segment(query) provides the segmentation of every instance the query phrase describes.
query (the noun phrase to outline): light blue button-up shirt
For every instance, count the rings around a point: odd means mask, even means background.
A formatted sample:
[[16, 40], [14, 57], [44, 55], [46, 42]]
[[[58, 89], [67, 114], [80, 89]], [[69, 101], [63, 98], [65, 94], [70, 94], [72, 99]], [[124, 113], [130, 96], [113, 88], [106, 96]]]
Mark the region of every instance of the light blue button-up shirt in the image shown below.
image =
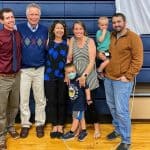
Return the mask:
[[38, 24], [34, 27], [31, 26], [29, 22], [28, 21], [27, 25], [30, 29], [32, 32], [36, 32], [38, 28], [39, 25]]

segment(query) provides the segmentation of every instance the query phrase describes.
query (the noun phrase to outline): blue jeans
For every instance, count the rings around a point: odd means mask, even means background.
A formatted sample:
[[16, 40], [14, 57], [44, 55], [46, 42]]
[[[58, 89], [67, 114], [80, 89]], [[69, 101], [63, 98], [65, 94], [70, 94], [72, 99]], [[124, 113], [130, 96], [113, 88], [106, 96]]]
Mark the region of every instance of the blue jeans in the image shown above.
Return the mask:
[[125, 143], [130, 144], [131, 142], [131, 122], [129, 108], [129, 103], [130, 95], [132, 91], [133, 86], [133, 82], [125, 82], [114, 80], [110, 80], [112, 79], [105, 78], [104, 83], [105, 87], [106, 99], [108, 105], [113, 118], [113, 120], [112, 122], [115, 128], [115, 131], [120, 134], [122, 139], [122, 143]]

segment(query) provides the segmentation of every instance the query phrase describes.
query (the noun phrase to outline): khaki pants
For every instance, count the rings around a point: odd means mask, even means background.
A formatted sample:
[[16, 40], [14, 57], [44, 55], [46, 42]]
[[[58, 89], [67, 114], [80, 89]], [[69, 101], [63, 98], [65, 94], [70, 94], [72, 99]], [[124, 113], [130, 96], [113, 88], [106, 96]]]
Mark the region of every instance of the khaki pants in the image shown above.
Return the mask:
[[16, 73], [18, 74], [14, 77], [6, 77], [0, 76], [0, 140], [4, 138], [5, 138], [5, 133], [6, 135], [7, 128], [13, 126], [15, 122], [15, 118], [17, 114], [19, 106], [19, 95], [20, 77], [20, 73]]
[[21, 73], [20, 90], [20, 105], [21, 121], [22, 127], [29, 127], [31, 126], [31, 122], [29, 121], [30, 117], [29, 100], [30, 91], [31, 87], [32, 86], [35, 102], [35, 125], [37, 126], [46, 124], [45, 123], [45, 110], [46, 100], [44, 94], [44, 67], [42, 67], [35, 69], [36, 68], [21, 69]]

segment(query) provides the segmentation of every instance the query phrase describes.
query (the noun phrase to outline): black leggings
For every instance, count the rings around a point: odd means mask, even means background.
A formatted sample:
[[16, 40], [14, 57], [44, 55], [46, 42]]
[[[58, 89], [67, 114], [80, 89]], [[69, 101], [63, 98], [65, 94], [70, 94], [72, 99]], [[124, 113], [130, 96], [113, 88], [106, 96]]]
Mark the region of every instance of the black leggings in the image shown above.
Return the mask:
[[94, 102], [89, 105], [87, 105], [86, 117], [90, 122], [90, 123], [94, 124], [92, 123], [98, 123], [99, 122], [98, 113], [96, 109], [95, 102], [95, 97], [97, 89], [93, 89], [95, 90], [91, 90], [91, 97], [93, 101]]
[[56, 79], [58, 80], [45, 81], [45, 94], [47, 99], [46, 114], [47, 122], [51, 122], [53, 126], [60, 125], [64, 125], [66, 113], [66, 106], [67, 92], [67, 88], [66, 84], [65, 84], [63, 79]]

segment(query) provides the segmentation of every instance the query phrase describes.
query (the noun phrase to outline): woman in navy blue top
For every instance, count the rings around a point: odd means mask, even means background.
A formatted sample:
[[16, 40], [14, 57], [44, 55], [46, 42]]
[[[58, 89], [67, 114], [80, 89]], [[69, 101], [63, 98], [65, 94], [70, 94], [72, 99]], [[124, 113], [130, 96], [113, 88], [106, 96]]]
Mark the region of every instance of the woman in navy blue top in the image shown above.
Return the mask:
[[45, 93], [47, 100], [47, 107], [46, 111], [47, 113], [47, 117], [49, 116], [51, 118], [46, 118], [52, 123], [53, 127], [53, 128], [50, 134], [51, 139], [52, 138], [60, 138], [63, 133], [63, 127], [65, 119], [66, 96], [67, 94], [66, 85], [64, 82], [64, 67], [65, 67], [68, 50], [68, 46], [67, 33], [66, 25], [63, 21], [57, 20], [58, 21], [54, 21], [49, 31], [49, 38], [47, 54], [46, 53], [45, 72], [44, 76], [45, 84]]

